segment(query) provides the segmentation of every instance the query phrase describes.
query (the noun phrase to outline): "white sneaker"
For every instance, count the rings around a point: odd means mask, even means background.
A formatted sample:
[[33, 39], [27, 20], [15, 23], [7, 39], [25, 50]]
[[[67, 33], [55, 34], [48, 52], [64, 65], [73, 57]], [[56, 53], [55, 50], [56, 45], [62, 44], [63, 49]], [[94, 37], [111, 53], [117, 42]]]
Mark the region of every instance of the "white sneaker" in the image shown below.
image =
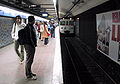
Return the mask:
[[25, 61], [20, 61], [20, 64], [23, 64], [24, 62]]
[[28, 80], [37, 80], [37, 77], [35, 76], [31, 76], [33, 77], [27, 77]]

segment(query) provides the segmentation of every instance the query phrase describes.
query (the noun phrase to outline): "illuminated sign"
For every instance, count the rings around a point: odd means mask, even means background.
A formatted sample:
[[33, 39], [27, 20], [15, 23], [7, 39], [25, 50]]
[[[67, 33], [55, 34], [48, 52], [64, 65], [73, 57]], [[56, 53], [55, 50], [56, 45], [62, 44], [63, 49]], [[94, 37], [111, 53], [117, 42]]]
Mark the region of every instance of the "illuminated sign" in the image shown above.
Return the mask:
[[42, 14], [43, 17], [47, 17], [49, 15], [47, 14]]
[[47, 12], [43, 12], [41, 13], [42, 17], [48, 17], [48, 13]]

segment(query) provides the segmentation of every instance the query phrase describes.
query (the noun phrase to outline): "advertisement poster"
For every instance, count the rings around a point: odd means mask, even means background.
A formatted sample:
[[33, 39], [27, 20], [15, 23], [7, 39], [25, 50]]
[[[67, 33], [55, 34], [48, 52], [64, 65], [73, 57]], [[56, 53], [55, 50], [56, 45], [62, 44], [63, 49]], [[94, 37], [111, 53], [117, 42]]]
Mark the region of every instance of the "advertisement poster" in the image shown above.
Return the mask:
[[97, 31], [97, 37], [98, 35], [97, 44], [97, 49], [102, 53], [110, 58], [116, 62], [119, 62], [120, 60], [120, 45], [119, 47], [120, 43], [120, 10], [116, 10], [118, 11], [114, 11], [98, 14], [96, 15]]

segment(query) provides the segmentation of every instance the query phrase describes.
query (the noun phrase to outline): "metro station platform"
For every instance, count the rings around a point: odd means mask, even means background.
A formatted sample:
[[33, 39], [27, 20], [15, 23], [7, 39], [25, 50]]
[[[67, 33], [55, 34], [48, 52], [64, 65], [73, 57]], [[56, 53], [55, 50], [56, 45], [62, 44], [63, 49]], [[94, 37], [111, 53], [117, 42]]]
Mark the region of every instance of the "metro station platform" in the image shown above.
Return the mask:
[[12, 44], [0, 49], [0, 84], [61, 84], [63, 83], [62, 66], [61, 61], [61, 57], [60, 40], [59, 33], [59, 29], [57, 26], [56, 31], [56, 37], [54, 38], [49, 38], [49, 42], [47, 46], [44, 46], [43, 41], [38, 40], [38, 46], [36, 47], [36, 51], [34, 61], [32, 67], [32, 71], [37, 74], [37, 80], [27, 80], [25, 76], [25, 62], [22, 64], [20, 64], [19, 59], [17, 55], [14, 50], [14, 44]]

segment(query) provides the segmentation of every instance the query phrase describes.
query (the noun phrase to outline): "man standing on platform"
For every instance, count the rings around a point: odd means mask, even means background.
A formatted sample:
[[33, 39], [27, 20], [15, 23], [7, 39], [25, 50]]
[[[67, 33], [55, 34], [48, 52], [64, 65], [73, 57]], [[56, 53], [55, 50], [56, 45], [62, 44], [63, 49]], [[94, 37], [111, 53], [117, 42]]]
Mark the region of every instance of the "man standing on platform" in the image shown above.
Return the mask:
[[35, 21], [35, 20], [34, 16], [29, 16], [28, 19], [28, 23], [26, 27], [24, 28], [25, 30], [26, 35], [25, 33], [25, 40], [26, 38], [24, 45], [26, 53], [26, 59], [25, 68], [25, 72], [27, 79], [36, 80], [37, 79], [36, 74], [33, 74], [31, 70], [31, 67], [34, 59], [35, 49], [36, 45], [37, 47], [37, 41], [35, 29], [33, 25]]

